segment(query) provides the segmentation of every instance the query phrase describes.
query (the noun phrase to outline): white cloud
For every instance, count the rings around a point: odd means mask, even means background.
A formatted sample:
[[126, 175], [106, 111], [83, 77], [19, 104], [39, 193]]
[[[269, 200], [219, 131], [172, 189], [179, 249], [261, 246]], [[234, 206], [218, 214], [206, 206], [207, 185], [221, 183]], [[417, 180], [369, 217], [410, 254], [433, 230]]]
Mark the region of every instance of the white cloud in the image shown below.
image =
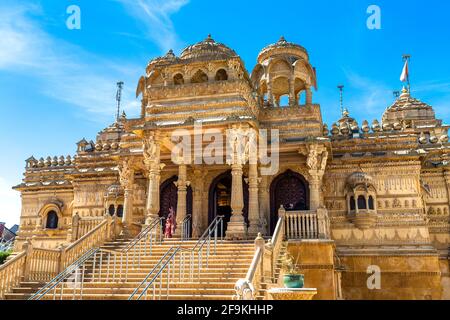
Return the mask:
[[124, 103], [128, 113], [137, 114], [139, 103], [133, 95], [134, 88], [142, 68], [121, 63], [112, 63], [106, 58], [97, 56], [86, 51], [79, 47], [53, 37], [44, 31], [40, 25], [32, 18], [36, 15], [40, 15], [40, 7], [26, 5], [8, 6], [0, 5], [0, 71], [6, 71], [17, 74], [21, 74], [34, 78], [43, 94], [78, 107], [83, 110], [96, 115], [92, 120], [102, 122], [112, 118], [115, 112], [115, 83], [119, 80], [125, 81]]
[[164, 53], [170, 49], [179, 50], [182, 45], [177, 35], [172, 21], [170, 16], [180, 10], [184, 6], [188, 4], [190, 0], [116, 0], [124, 5], [124, 6], [133, 17], [141, 21], [146, 26], [148, 38], [155, 42]]
[[350, 107], [350, 111], [352, 114], [352, 109], [357, 110], [359, 114], [364, 114], [365, 118], [360, 120], [366, 120], [370, 121], [381, 116], [387, 107], [388, 107], [392, 104], [394, 100], [392, 92], [388, 86], [384, 84], [362, 76], [354, 72], [344, 71], [348, 80], [351, 91], [351, 97], [346, 104]]
[[8, 228], [15, 224], [19, 224], [21, 206], [20, 193], [16, 191], [11, 189], [11, 186], [6, 179], [0, 177], [0, 200], [1, 204], [0, 213], [0, 222], [5, 222]]

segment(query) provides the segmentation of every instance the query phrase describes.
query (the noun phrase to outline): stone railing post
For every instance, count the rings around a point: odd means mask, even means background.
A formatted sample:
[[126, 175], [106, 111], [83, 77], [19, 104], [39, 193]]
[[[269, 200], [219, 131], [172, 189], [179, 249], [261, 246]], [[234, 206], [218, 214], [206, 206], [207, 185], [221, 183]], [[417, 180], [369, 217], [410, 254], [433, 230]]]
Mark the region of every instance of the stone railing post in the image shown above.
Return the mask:
[[78, 212], [73, 216], [72, 221], [72, 236], [71, 240], [72, 242], [77, 240], [78, 239], [79, 231], [80, 219], [81, 219], [78, 213]]
[[265, 241], [260, 232], [255, 240], [255, 250], [256, 252], [259, 248], [261, 251], [261, 257], [260, 264], [259, 277], [254, 283], [255, 287], [259, 289], [261, 284], [264, 280], [264, 272], [265, 274], [264, 267], [264, 257], [265, 245]]
[[59, 248], [60, 252], [59, 262], [58, 269], [58, 274], [65, 270], [66, 250], [66, 246], [61, 245]]
[[263, 281], [266, 282], [273, 283], [274, 279], [273, 258], [274, 260], [273, 253], [273, 246], [271, 242], [271, 240], [269, 240], [267, 244], [265, 246], [263, 258], [264, 267], [263, 270]]
[[23, 243], [22, 250], [26, 252], [25, 258], [25, 262], [23, 268], [23, 277], [24, 281], [28, 281], [30, 274], [31, 263], [33, 251], [33, 245], [29, 238], [28, 238], [24, 244]]

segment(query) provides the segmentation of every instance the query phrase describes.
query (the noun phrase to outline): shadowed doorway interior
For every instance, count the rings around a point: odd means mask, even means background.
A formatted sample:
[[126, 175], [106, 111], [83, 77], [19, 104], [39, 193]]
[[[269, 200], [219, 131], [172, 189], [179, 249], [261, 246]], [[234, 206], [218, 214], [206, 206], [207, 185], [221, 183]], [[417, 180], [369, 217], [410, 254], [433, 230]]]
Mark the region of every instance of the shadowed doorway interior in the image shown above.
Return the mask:
[[[209, 212], [208, 216], [209, 224], [218, 216], [224, 216], [224, 223], [223, 232], [222, 236], [225, 236], [226, 230], [232, 214], [231, 202], [232, 180], [231, 171], [228, 171], [215, 178], [210, 187], [209, 194]], [[248, 226], [248, 186], [243, 179], [244, 199], [244, 207], [243, 212], [245, 220]]]

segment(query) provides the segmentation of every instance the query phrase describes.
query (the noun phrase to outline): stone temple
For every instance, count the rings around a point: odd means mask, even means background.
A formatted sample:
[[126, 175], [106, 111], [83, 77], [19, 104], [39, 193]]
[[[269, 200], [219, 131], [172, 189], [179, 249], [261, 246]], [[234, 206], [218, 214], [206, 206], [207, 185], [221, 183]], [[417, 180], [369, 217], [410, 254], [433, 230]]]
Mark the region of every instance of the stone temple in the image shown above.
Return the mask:
[[[0, 298], [27, 299], [40, 288], [50, 288], [57, 298], [108, 299], [125, 299], [147, 284], [145, 278], [155, 265], [165, 271], [165, 253], [174, 250], [173, 264], [180, 273], [180, 279], [172, 279], [170, 288], [163, 292], [150, 285], [149, 300], [155, 293], [175, 299], [243, 298], [270, 299], [270, 289], [280, 287], [283, 273], [278, 264], [286, 251], [296, 257], [298, 269], [305, 275], [305, 287], [317, 289], [316, 299], [450, 299], [449, 247], [450, 241], [449, 209], [450, 201], [450, 177], [448, 129], [436, 116], [431, 106], [413, 97], [406, 88], [378, 120], [358, 122], [347, 110], [330, 126], [322, 122], [321, 106], [314, 98], [318, 80], [307, 49], [283, 39], [262, 49], [251, 74], [234, 50], [208, 36], [205, 40], [187, 47], [177, 57], [172, 51], [149, 62], [137, 86], [137, 95], [142, 101], [140, 118], [130, 119], [124, 114], [113, 124], [99, 133], [94, 141], [80, 140], [74, 156], [28, 158], [22, 183], [14, 187], [22, 196], [20, 230], [15, 245], [15, 252], [0, 269]], [[223, 162], [206, 163], [204, 156], [218, 132], [225, 138], [219, 144], [231, 146], [231, 156], [223, 155]], [[275, 144], [278, 161], [274, 173], [262, 174], [270, 166], [249, 143], [253, 140], [265, 141], [273, 159]], [[184, 132], [191, 137], [192, 157], [173, 157], [178, 144], [173, 132]], [[83, 271], [81, 288], [65, 286], [73, 264]], [[171, 211], [176, 212], [176, 226], [172, 239], [161, 239]], [[184, 273], [183, 260], [175, 255], [190, 259], [196, 275]], [[107, 265], [118, 269], [110, 278], [98, 273]], [[379, 271], [379, 283], [370, 280]], [[145, 263], [135, 261], [136, 252]], [[210, 262], [206, 266], [197, 255]], [[49, 298], [45, 291], [39, 298]], [[53, 279], [62, 272], [61, 280]]]

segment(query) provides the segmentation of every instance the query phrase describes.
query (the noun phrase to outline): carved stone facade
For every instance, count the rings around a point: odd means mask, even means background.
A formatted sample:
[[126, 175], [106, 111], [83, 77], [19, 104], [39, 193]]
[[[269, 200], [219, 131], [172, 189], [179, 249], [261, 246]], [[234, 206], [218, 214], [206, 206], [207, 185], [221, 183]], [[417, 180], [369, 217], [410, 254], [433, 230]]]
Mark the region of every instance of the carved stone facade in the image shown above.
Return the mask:
[[[78, 143], [76, 157], [28, 158], [23, 182], [14, 188], [22, 193], [21, 227], [17, 242], [18, 248], [29, 238], [38, 246], [53, 248], [68, 242], [73, 217], [88, 218], [120, 213], [124, 226], [150, 224], [156, 217], [167, 215], [167, 205], [161, 206], [161, 186], [169, 180], [177, 188], [176, 207], [178, 225], [192, 211], [192, 236], [199, 237], [217, 215], [224, 215], [228, 220], [226, 236], [230, 239], [253, 238], [259, 232], [267, 235], [274, 231], [280, 203], [288, 210], [307, 210], [318, 213], [321, 219], [321, 238], [334, 241], [333, 249], [340, 262], [329, 262], [333, 267], [343, 267], [342, 284], [344, 298], [390, 298], [400, 294], [392, 283], [386, 286], [393, 290], [383, 296], [363, 289], [364, 272], [371, 263], [377, 263], [390, 272], [430, 284], [431, 288], [418, 285], [412, 286], [416, 292], [404, 296], [420, 298], [450, 298], [449, 244], [450, 240], [450, 177], [448, 127], [436, 118], [432, 107], [414, 98], [405, 90], [379, 121], [357, 123], [347, 111], [329, 128], [323, 123], [320, 105], [313, 103], [313, 89], [317, 87], [317, 77], [306, 49], [283, 39], [261, 50], [252, 74], [248, 73], [236, 51], [209, 38], [188, 47], [177, 57], [172, 51], [150, 62], [138, 84], [137, 96], [142, 96], [141, 117], [128, 120], [124, 115], [114, 124], [99, 133], [95, 142], [83, 139]], [[279, 130], [279, 168], [272, 175], [263, 174], [266, 164], [247, 141], [262, 138], [261, 130]], [[202, 159], [213, 132], [229, 137], [221, 142], [231, 145], [232, 154], [220, 163], [208, 164]], [[193, 154], [190, 160], [172, 161], [176, 142], [173, 138], [173, 131], [189, 132]], [[49, 228], [47, 221], [50, 211], [57, 216], [57, 223]], [[248, 130], [245, 142], [233, 134], [237, 130]], [[240, 144], [244, 145], [243, 153], [237, 152]], [[283, 96], [287, 97], [287, 105], [283, 107]], [[250, 132], [259, 132], [258, 136], [250, 137]], [[415, 266], [408, 267], [412, 258]]]

